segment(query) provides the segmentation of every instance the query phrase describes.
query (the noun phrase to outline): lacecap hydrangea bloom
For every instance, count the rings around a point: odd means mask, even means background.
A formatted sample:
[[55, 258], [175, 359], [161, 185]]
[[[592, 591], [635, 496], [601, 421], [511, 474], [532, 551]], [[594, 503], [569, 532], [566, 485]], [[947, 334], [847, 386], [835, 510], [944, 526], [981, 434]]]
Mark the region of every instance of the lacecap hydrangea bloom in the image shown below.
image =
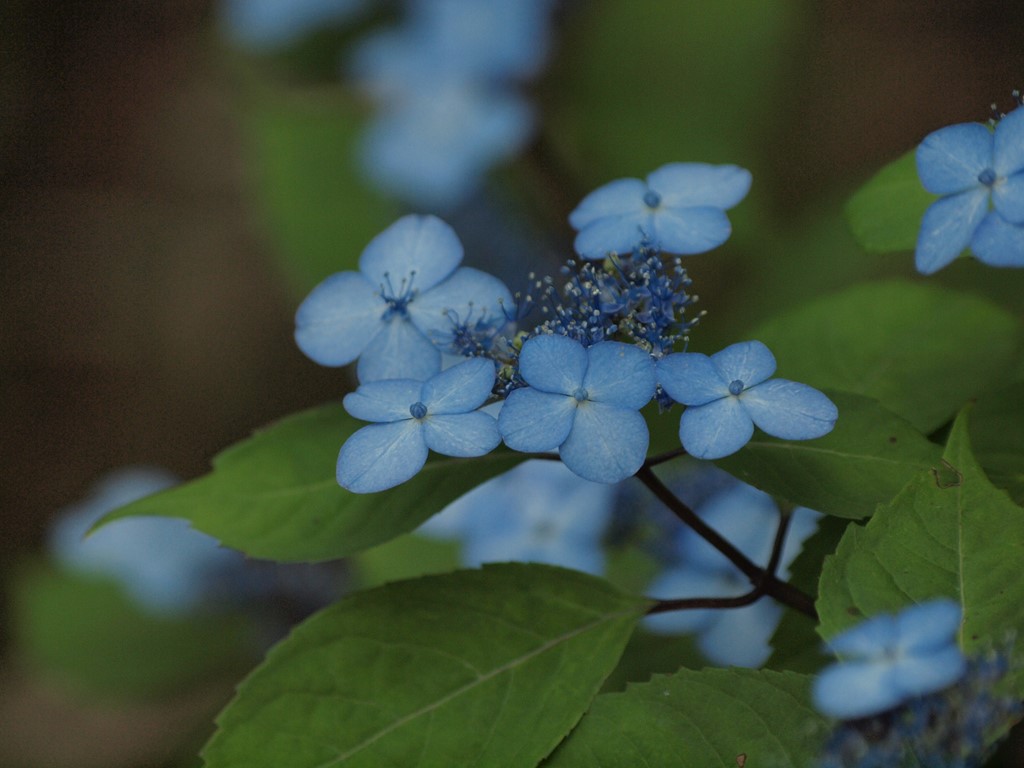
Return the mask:
[[626, 178], [610, 182], [587, 195], [570, 215], [569, 222], [578, 232], [574, 244], [576, 252], [586, 259], [602, 259], [611, 253], [627, 253], [646, 243], [663, 252], [683, 255], [703, 253], [723, 244], [731, 235], [731, 225], [725, 211], [738, 204], [749, 191], [752, 178], [749, 171], [734, 165], [712, 165], [701, 163], [670, 163], [649, 174], [645, 180]]
[[301, 350], [315, 362], [330, 366], [342, 366], [358, 359], [357, 373], [361, 382], [392, 378], [425, 379], [441, 371], [442, 350], [452, 341], [453, 317], [464, 319], [474, 316], [478, 321], [503, 326], [506, 322], [502, 307], [513, 302], [510, 292], [498, 278], [468, 267], [459, 267], [463, 257], [463, 247], [451, 227], [436, 217], [411, 215], [402, 217], [371, 240], [359, 258], [359, 272], [340, 272], [326, 279], [316, 287], [297, 309], [295, 338]]
[[807, 385], [782, 379], [770, 379], [776, 368], [775, 358], [765, 345], [757, 341], [736, 343], [710, 356], [697, 353], [674, 353], [657, 362], [657, 382], [672, 399], [686, 406], [680, 420], [679, 435], [682, 446], [695, 458], [716, 459], [735, 453], [751, 439], [755, 425], [767, 434], [787, 440], [803, 440], [821, 437], [832, 430], [838, 415], [838, 409], [824, 394]]
[[925, 211], [917, 241], [915, 259], [918, 272], [932, 274], [949, 264], [968, 247], [979, 260], [991, 266], [1004, 267], [1024, 267], [1024, 108], [1018, 107], [999, 120], [993, 131], [981, 123], [966, 123], [949, 126], [929, 134], [917, 149], [916, 160], [919, 177], [928, 191], [942, 196]]
[[843, 660], [823, 670], [815, 680], [812, 693], [815, 706], [825, 715], [844, 720], [862, 718], [889, 710], [913, 698], [938, 691], [955, 683], [965, 672], [968, 664], [956, 641], [962, 617], [961, 607], [950, 599], [938, 599], [908, 607], [896, 615], [884, 614], [870, 618], [830, 639], [827, 646]]

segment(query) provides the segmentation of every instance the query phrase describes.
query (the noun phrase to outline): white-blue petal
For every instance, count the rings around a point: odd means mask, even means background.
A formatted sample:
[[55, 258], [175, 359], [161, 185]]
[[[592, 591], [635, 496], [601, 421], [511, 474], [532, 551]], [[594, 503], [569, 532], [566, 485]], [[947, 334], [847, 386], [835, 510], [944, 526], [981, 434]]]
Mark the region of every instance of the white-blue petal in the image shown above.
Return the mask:
[[[697, 508], [697, 514], [710, 526], [727, 539], [756, 564], [763, 566], [767, 565], [772, 547], [772, 533], [779, 520], [778, 509], [771, 496], [745, 483], [739, 483], [715, 494]], [[692, 535], [681, 539], [680, 552], [683, 561], [695, 569], [702, 569], [733, 572], [735, 567], [716, 549], [700, 536]], [[741, 590], [727, 596], [741, 594], [750, 587], [745, 584]]]
[[693, 353], [673, 353], [659, 360], [656, 365], [656, 375], [658, 383], [677, 402], [690, 406], [700, 406], [729, 395], [728, 381], [724, 381], [718, 369], [705, 354]]
[[427, 447], [440, 454], [457, 457], [472, 457], [484, 455], [494, 449], [501, 441], [496, 420], [488, 414], [477, 411], [466, 413], [430, 416], [423, 421], [423, 435]]
[[924, 187], [933, 194], [946, 195], [962, 192], [980, 186], [978, 175], [993, 164], [993, 136], [986, 126], [978, 123], [964, 123], [945, 127], [927, 135], [916, 151], [916, 163], [919, 177]]
[[532, 388], [545, 392], [572, 395], [582, 385], [589, 363], [588, 355], [583, 346], [574, 340], [564, 336], [546, 334], [531, 338], [524, 343], [519, 358], [519, 370], [522, 377]]
[[904, 696], [901, 690], [894, 684], [891, 665], [881, 662], [852, 662], [832, 665], [820, 672], [813, 682], [812, 697], [816, 709], [828, 716], [843, 720], [860, 718], [883, 712], [894, 707], [903, 701]]
[[427, 406], [428, 412], [435, 415], [464, 413], [477, 409], [490, 397], [496, 375], [494, 364], [489, 358], [473, 358], [457, 364], [439, 373], [424, 383], [422, 389], [422, 402]]
[[1019, 224], [1024, 224], [1024, 171], [1021, 171], [996, 183], [992, 190], [992, 196], [994, 207], [1003, 217], [1012, 223]]
[[785, 440], [804, 440], [820, 437], [832, 431], [839, 411], [829, 398], [819, 391], [807, 385], [782, 379], [772, 379], [744, 391], [738, 398], [757, 427], [768, 434]]
[[776, 370], [776, 361], [769, 349], [760, 341], [748, 341], [734, 344], [712, 355], [711, 360], [727, 384], [737, 380], [742, 382], [746, 389], [767, 380]]
[[373, 238], [361, 254], [359, 264], [360, 270], [375, 288], [389, 283], [397, 291], [402, 280], [408, 280], [413, 273], [412, 288], [422, 293], [433, 287], [451, 274], [463, 259], [463, 248], [453, 229], [439, 218], [427, 215], [408, 215], [401, 218]]
[[644, 419], [638, 411], [601, 403], [585, 401], [577, 408], [573, 427], [559, 450], [563, 463], [579, 476], [595, 482], [614, 483], [634, 475], [644, 462], [649, 442], [649, 433]]
[[525, 452], [540, 452], [553, 451], [564, 442], [570, 433], [577, 410], [575, 398], [558, 394], [552, 394], [526, 387], [511, 392], [505, 401], [498, 419], [498, 427], [504, 443], [514, 450]]
[[940, 649], [952, 643], [960, 628], [963, 613], [960, 605], [951, 599], [940, 598], [908, 607], [900, 612], [895, 618], [899, 649], [904, 653], [919, 652]]
[[616, 180], [602, 186], [588, 194], [569, 215], [569, 223], [575, 229], [579, 230], [600, 219], [608, 217], [642, 213], [646, 207], [642, 201], [648, 186], [641, 179], [630, 178]]
[[662, 207], [653, 217], [651, 240], [661, 250], [668, 253], [684, 255], [692, 255], [706, 252], [724, 243], [731, 235], [731, 225], [725, 212], [718, 208], [707, 207], [673, 208]]
[[941, 690], [953, 684], [963, 676], [967, 667], [966, 660], [961, 650], [953, 643], [948, 641], [944, 647], [930, 652], [901, 658], [894, 663], [893, 676], [894, 683], [905, 697], [915, 697]]
[[336, 474], [339, 485], [355, 493], [369, 493], [384, 490], [401, 484], [418, 473], [426, 461], [428, 450], [423, 438], [420, 423], [413, 419], [385, 424], [373, 424], [356, 431], [343, 445], [339, 455]]
[[688, 406], [681, 416], [679, 434], [681, 443], [688, 453], [696, 458], [705, 459], [717, 459], [734, 453], [748, 443], [753, 433], [753, 424], [750, 418], [740, 404], [738, 398], [730, 396], [699, 406]]
[[623, 254], [629, 253], [646, 239], [650, 239], [654, 231], [653, 212], [645, 206], [643, 210], [621, 215], [604, 217], [591, 222], [580, 230], [574, 241], [574, 250], [585, 259], [599, 260], [606, 258], [610, 253]]
[[461, 267], [448, 278], [433, 288], [416, 297], [407, 307], [411, 321], [438, 345], [448, 345], [452, 339], [453, 321], [476, 321], [485, 316], [492, 319], [499, 328], [506, 322], [502, 307], [511, 307], [513, 302], [511, 292], [499, 278], [469, 267]]
[[975, 232], [970, 244], [972, 252], [983, 263], [996, 267], [1024, 267], [1024, 224], [1015, 225], [1007, 221], [996, 211], [990, 211], [983, 220]]
[[830, 639], [827, 643], [828, 648], [834, 653], [841, 656], [865, 659], [873, 659], [890, 655], [896, 650], [899, 639], [899, 629], [894, 616], [887, 614], [881, 614], [865, 620]]
[[762, 666], [770, 657], [772, 650], [769, 642], [782, 615], [782, 606], [765, 596], [751, 605], [719, 611], [716, 620], [700, 636], [698, 646], [707, 658], [716, 665], [755, 668]]
[[372, 422], [392, 422], [412, 418], [409, 407], [419, 400], [423, 382], [407, 379], [389, 379], [364, 383], [357, 390], [346, 395], [343, 402], [346, 411], [355, 418]]
[[749, 171], [734, 165], [717, 165], [702, 163], [670, 163], [651, 173], [647, 178], [648, 185], [661, 196], [663, 206], [671, 208], [690, 207], [709, 207], [728, 209], [742, 201], [750, 189], [752, 177]]
[[1024, 109], [1018, 107], [1000, 120], [995, 129], [993, 144], [993, 169], [998, 176], [1005, 177], [1024, 171]]
[[297, 310], [295, 338], [300, 349], [310, 358], [321, 365], [338, 366], [348, 364], [358, 357], [381, 327], [381, 317], [387, 305], [377, 294], [375, 287], [358, 272], [343, 272], [330, 276], [313, 289]]
[[406, 318], [396, 317], [381, 324], [381, 329], [360, 356], [356, 371], [360, 382], [399, 378], [425, 380], [439, 372], [441, 365], [441, 352], [416, 328]]
[[931, 204], [924, 214], [915, 249], [915, 266], [921, 274], [931, 274], [948, 265], [968, 246], [975, 231], [985, 217], [989, 196], [988, 188], [973, 188], [965, 192], [942, 198]]
[[640, 409], [650, 401], [655, 392], [655, 365], [649, 353], [635, 346], [619, 342], [609, 341], [596, 343], [587, 349], [589, 364], [583, 380], [583, 386], [590, 400], [614, 404], [625, 408]]

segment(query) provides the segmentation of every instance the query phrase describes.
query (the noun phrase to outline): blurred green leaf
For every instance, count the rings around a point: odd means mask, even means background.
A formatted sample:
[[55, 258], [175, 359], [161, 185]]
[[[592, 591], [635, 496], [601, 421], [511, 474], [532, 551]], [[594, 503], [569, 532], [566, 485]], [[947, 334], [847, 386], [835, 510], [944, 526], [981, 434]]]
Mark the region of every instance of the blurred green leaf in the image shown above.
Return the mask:
[[455, 570], [459, 567], [461, 546], [459, 541], [434, 539], [414, 534], [407, 534], [354, 555], [352, 559], [352, 565], [358, 585], [363, 588], [378, 586], [384, 583]]
[[412, 479], [392, 489], [374, 494], [353, 494], [337, 485], [335, 474], [338, 452], [349, 435], [365, 424], [348, 416], [339, 403], [291, 415], [215, 456], [211, 473], [185, 484], [135, 502], [104, 517], [100, 524], [126, 516], [149, 515], [186, 518], [198, 529], [251, 556], [273, 560], [314, 562], [344, 557], [388, 541], [410, 531], [458, 497], [490, 477], [512, 468], [526, 457], [501, 448], [478, 459], [456, 459], [432, 454], [423, 470]]
[[1010, 386], [979, 397], [970, 417], [970, 437], [978, 460], [992, 483], [997, 487], [1007, 491], [1017, 504], [1024, 506], [1024, 382], [1017, 382]]
[[289, 768], [324, 766], [444, 766], [533, 767], [550, 752], [575, 724], [618, 659], [635, 624], [649, 604], [645, 599], [621, 595], [605, 582], [577, 572], [536, 565], [507, 564], [396, 583], [348, 597], [301, 624], [239, 688], [237, 697], [218, 718], [219, 730], [203, 752], [208, 768], [231, 766]]
[[851, 197], [846, 206], [845, 213], [854, 236], [865, 249], [874, 252], [909, 251], [915, 248], [921, 220], [927, 207], [939, 198], [924, 189], [918, 177], [915, 161], [915, 149], [883, 168]]

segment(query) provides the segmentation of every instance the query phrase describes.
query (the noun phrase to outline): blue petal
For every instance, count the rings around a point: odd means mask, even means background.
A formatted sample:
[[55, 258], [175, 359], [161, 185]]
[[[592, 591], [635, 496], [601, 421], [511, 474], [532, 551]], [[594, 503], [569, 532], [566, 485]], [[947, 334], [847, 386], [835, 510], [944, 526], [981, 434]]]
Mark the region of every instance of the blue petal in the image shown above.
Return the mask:
[[407, 379], [390, 379], [361, 384], [357, 390], [346, 395], [343, 402], [347, 412], [355, 418], [372, 422], [393, 422], [412, 418], [409, 407], [419, 400], [423, 382]]
[[458, 457], [472, 457], [484, 455], [494, 449], [501, 441], [496, 420], [488, 414], [477, 411], [467, 413], [430, 416], [423, 421], [423, 437], [428, 448], [443, 455]]
[[963, 612], [959, 604], [950, 599], [940, 598], [908, 607], [900, 612], [895, 618], [899, 649], [904, 653], [928, 651], [939, 649], [950, 644], [960, 628], [963, 616]]
[[804, 440], [820, 437], [832, 431], [839, 411], [829, 398], [819, 391], [807, 385], [782, 379], [772, 379], [745, 391], [738, 397], [755, 425], [768, 434], [785, 440]]
[[748, 606], [719, 611], [715, 621], [699, 638], [698, 646], [707, 658], [716, 665], [755, 668], [762, 666], [770, 657], [772, 650], [769, 642], [782, 615], [782, 606], [767, 598], [763, 598]]
[[733, 344], [710, 357], [724, 380], [729, 383], [738, 380], [743, 382], [745, 388], [749, 388], [767, 380], [776, 370], [776, 360], [768, 348], [760, 341], [750, 341]]
[[355, 272], [343, 272], [328, 277], [311, 292], [297, 310], [295, 338], [300, 349], [310, 358], [321, 365], [338, 366], [348, 364], [358, 357], [381, 327], [381, 317], [387, 306], [363, 275]]
[[959, 194], [939, 199], [928, 208], [923, 217], [915, 252], [915, 266], [921, 274], [931, 274], [948, 265], [966, 248], [974, 233], [986, 214], [989, 195], [987, 188], [975, 188]]
[[[705, 522], [727, 539], [756, 564], [767, 565], [772, 547], [772, 532], [779, 521], [779, 511], [771, 496], [745, 483], [740, 483], [713, 495], [695, 510]], [[683, 538], [679, 549], [681, 557], [691, 568], [730, 573], [735, 569], [722, 554], [701, 537], [694, 535]], [[731, 596], [744, 593], [749, 587], [745, 584], [741, 590], [722, 596]]]
[[610, 216], [595, 220], [581, 229], [574, 241], [574, 249], [582, 258], [597, 260], [604, 259], [611, 253], [622, 254], [631, 252], [634, 248], [650, 237], [654, 231], [653, 214], [645, 205], [643, 210], [622, 215]]
[[804, 507], [798, 507], [793, 510], [779, 563], [778, 576], [783, 579], [788, 579], [790, 575], [789, 566], [801, 552], [805, 541], [817, 531], [822, 514]]
[[650, 401], [655, 391], [655, 365], [649, 353], [635, 346], [619, 342], [609, 341], [596, 344], [588, 348], [589, 365], [582, 382], [590, 400], [614, 404], [625, 408], [640, 409]]
[[495, 326], [500, 327], [506, 323], [504, 308], [513, 306], [512, 293], [499, 278], [469, 267], [461, 267], [448, 278], [430, 290], [416, 297], [408, 306], [408, 312], [412, 322], [437, 344], [444, 346], [451, 343], [454, 321], [477, 321], [485, 317], [492, 319]]
[[963, 676], [967, 667], [966, 660], [961, 650], [950, 641], [942, 648], [926, 654], [900, 658], [894, 665], [893, 682], [905, 697], [916, 697], [944, 689], [953, 684]]
[[980, 224], [971, 241], [971, 250], [980, 261], [993, 267], [1024, 267], [1024, 224], [1016, 225], [1009, 223], [997, 211], [991, 211]]
[[426, 380], [438, 372], [441, 366], [441, 352], [417, 329], [407, 319], [396, 317], [381, 324], [380, 330], [358, 359], [357, 374], [360, 382], [400, 378]]
[[489, 358], [474, 358], [457, 364], [439, 373], [423, 384], [421, 399], [428, 409], [429, 413], [436, 415], [465, 413], [479, 408], [490, 396], [496, 376], [494, 364]]
[[883, 712], [894, 707], [904, 700], [903, 692], [894, 684], [891, 667], [888, 663], [865, 662], [835, 664], [826, 668], [813, 681], [812, 696], [815, 707], [826, 716], [845, 720], [865, 717]]
[[879, 658], [894, 653], [899, 639], [899, 629], [894, 616], [887, 614], [881, 614], [863, 621], [830, 639], [827, 644], [831, 651], [839, 656], [867, 659]]
[[647, 178], [648, 185], [661, 195], [663, 206], [671, 208], [694, 207], [709, 207], [728, 209], [739, 203], [749, 191], [752, 179], [750, 172], [735, 165], [716, 165], [701, 163], [670, 163], [651, 173]]
[[992, 197], [994, 206], [999, 213], [1011, 223], [1024, 224], [1024, 171], [1021, 171], [996, 184], [992, 190]]
[[1018, 107], [1001, 119], [996, 126], [994, 136], [993, 161], [993, 170], [1001, 177], [1007, 177], [1024, 170], [1024, 109]]
[[585, 400], [577, 409], [574, 423], [571, 431], [560, 449], [560, 455], [566, 466], [579, 476], [595, 482], [614, 483], [634, 475], [643, 463], [649, 443], [649, 433], [644, 419], [638, 411]]
[[679, 436], [682, 445], [691, 456], [702, 459], [716, 459], [732, 454], [748, 443], [753, 433], [753, 424], [750, 418], [735, 397], [729, 396], [701, 406], [690, 406], [683, 412], [680, 422]]
[[534, 337], [525, 342], [519, 356], [519, 370], [523, 378], [531, 387], [544, 392], [572, 395], [582, 384], [587, 370], [589, 358], [586, 351], [582, 345], [568, 337], [547, 334]]
[[575, 229], [579, 230], [600, 219], [620, 216], [624, 214], [636, 215], [646, 212], [643, 197], [648, 187], [643, 181], [633, 178], [625, 178], [616, 180], [602, 186], [588, 194], [569, 215], [569, 223]]
[[420, 424], [416, 419], [385, 424], [373, 424], [356, 431], [343, 445], [339, 455], [336, 477], [339, 485], [355, 493], [369, 493], [384, 490], [401, 484], [418, 473], [426, 461], [428, 450], [424, 441]]
[[977, 123], [963, 123], [942, 128], [928, 135], [919, 146], [916, 152], [916, 163], [919, 177], [924, 187], [933, 194], [946, 195], [979, 187], [978, 175], [993, 164], [993, 135], [984, 125]]
[[724, 381], [718, 369], [705, 354], [693, 353], [673, 353], [658, 361], [656, 365], [657, 381], [668, 394], [677, 402], [690, 406], [700, 406], [729, 395], [728, 381]]
[[439, 218], [432, 216], [408, 215], [401, 218], [373, 238], [361, 254], [359, 262], [360, 270], [374, 287], [390, 284], [397, 291], [402, 280], [407, 280], [412, 274], [412, 288], [422, 293], [437, 285], [454, 271], [463, 258], [463, 248], [453, 229]]
[[668, 253], [686, 255], [703, 253], [717, 247], [726, 241], [731, 233], [731, 225], [725, 213], [721, 209], [708, 207], [673, 208], [663, 207], [653, 216], [653, 231], [649, 233], [651, 239], [660, 250]]
[[498, 418], [498, 427], [504, 443], [514, 450], [525, 452], [540, 452], [553, 451], [564, 442], [570, 433], [577, 411], [575, 398], [563, 395], [546, 393], [527, 387], [512, 391], [505, 401]]

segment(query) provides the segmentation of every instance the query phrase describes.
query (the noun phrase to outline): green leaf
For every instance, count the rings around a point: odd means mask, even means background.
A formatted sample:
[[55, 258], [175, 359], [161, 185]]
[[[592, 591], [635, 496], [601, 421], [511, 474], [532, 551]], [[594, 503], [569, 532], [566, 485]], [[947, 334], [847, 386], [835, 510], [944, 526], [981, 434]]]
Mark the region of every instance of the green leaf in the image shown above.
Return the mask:
[[981, 298], [939, 287], [898, 281], [863, 284], [831, 296], [822, 297], [764, 324], [750, 337], [761, 340], [774, 352], [779, 364], [779, 375], [821, 388], [836, 389], [872, 397], [926, 434], [948, 421], [968, 399], [1000, 383], [1018, 359], [1020, 350], [1020, 324], [1013, 315]]
[[907, 423], [866, 398], [842, 392], [828, 392], [839, 409], [839, 417], [833, 432], [816, 440], [785, 442], [759, 433], [743, 450], [716, 463], [737, 477], [777, 497], [827, 514], [856, 519], [872, 514], [878, 504], [890, 500], [918, 472], [938, 462], [941, 451]]
[[200, 530], [253, 557], [284, 561], [321, 561], [347, 556], [390, 540], [413, 529], [455, 499], [492, 476], [510, 469], [526, 457], [501, 449], [479, 459], [455, 459], [432, 454], [423, 470], [407, 483], [377, 494], [353, 494], [338, 486], [335, 479], [337, 456], [343, 441], [364, 423], [349, 417], [339, 405], [329, 405], [287, 417], [215, 457], [211, 474], [136, 502], [107, 515], [100, 524], [123, 517], [149, 515], [185, 518]]
[[810, 676], [764, 670], [728, 669], [708, 669], [700, 671], [682, 670], [671, 676], [656, 676], [650, 683], [630, 686], [624, 693], [601, 694], [573, 733], [545, 764], [545, 768], [600, 768], [616, 766], [635, 768], [677, 768], [681, 766], [705, 768], [736, 768], [743, 765], [759, 768], [804, 768], [813, 764], [827, 732], [827, 724], [809, 705]]
[[859, 243], [867, 250], [876, 252], [907, 251], [915, 248], [921, 220], [927, 207], [939, 198], [924, 189], [917, 174], [914, 149], [887, 165], [853, 195], [846, 206], [845, 213], [851, 229]]
[[357, 584], [364, 589], [393, 581], [456, 570], [460, 564], [461, 542], [452, 540], [441, 540], [413, 534], [406, 534], [380, 545], [359, 553], [352, 558], [351, 564]]
[[[958, 600], [965, 610], [960, 643], [967, 653], [983, 650], [992, 643], [1000, 644], [1011, 634], [1024, 634], [1024, 581], [1020, 577], [1021, 554], [1024, 550], [1024, 511], [989, 482], [970, 451], [966, 409], [955, 422], [943, 458], [943, 465], [915, 477], [891, 503], [880, 508], [866, 526], [850, 526], [834, 556], [827, 559], [820, 583], [819, 609], [821, 634], [828, 638], [867, 617], [942, 596]], [[1017, 657], [1024, 657], [1024, 648], [1017, 644]], [[1024, 675], [1018, 664], [1017, 677], [1024, 684]]]
[[115, 581], [64, 573], [38, 564], [20, 569], [15, 578], [12, 624], [17, 652], [38, 670], [95, 696], [119, 698], [151, 698], [176, 694], [213, 676], [238, 674], [253, 662], [253, 631], [250, 621], [239, 615], [193, 615], [185, 617], [163, 617], [144, 614]]
[[970, 436], [976, 457], [992, 483], [997, 487], [1007, 491], [1017, 504], [1024, 506], [1024, 382], [1018, 382], [1010, 386], [979, 398], [970, 418]]
[[581, 573], [539, 565], [506, 564], [397, 583], [354, 595], [310, 618], [270, 652], [266, 661], [239, 688], [238, 695], [218, 719], [219, 730], [203, 753], [208, 768], [260, 768], [420, 766], [535, 766], [575, 724], [618, 659], [635, 624], [650, 604], [644, 599], [621, 595], [604, 582]]

